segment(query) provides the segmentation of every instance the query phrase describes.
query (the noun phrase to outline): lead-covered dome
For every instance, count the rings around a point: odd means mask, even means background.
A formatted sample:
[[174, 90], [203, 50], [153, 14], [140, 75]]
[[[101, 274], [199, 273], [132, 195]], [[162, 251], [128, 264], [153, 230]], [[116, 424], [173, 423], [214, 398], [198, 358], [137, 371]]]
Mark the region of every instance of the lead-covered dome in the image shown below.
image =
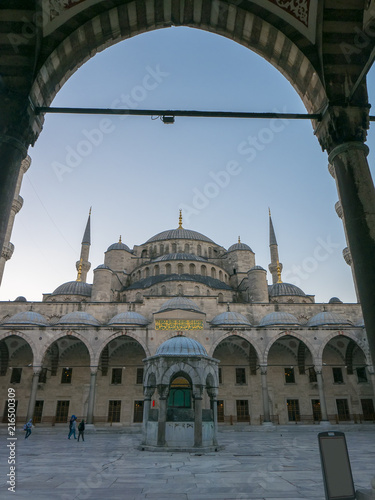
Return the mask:
[[125, 244], [121, 242], [118, 242], [111, 245], [107, 248], [107, 253], [108, 251], [117, 250], [124, 250], [128, 252], [132, 253], [129, 247]]
[[247, 318], [241, 314], [237, 312], [228, 311], [220, 314], [214, 317], [211, 322], [211, 325], [216, 326], [228, 325], [229, 326], [251, 326], [251, 325]]
[[183, 297], [178, 296], [168, 300], [164, 303], [163, 303], [158, 312], [162, 312], [166, 311], [179, 309], [184, 310], [197, 312], [201, 313], [202, 312], [198, 305], [190, 299]]
[[352, 322], [346, 319], [346, 318], [339, 314], [326, 311], [324, 311], [317, 314], [308, 320], [307, 325], [311, 327], [318, 326], [342, 325], [349, 326], [353, 326]]
[[200, 356], [209, 357], [204, 347], [197, 341], [188, 337], [178, 336], [170, 339], [161, 344], [157, 350], [156, 355], [171, 356]]
[[239, 242], [237, 243], [232, 245], [228, 248], [228, 252], [237, 251], [249, 251], [253, 253], [252, 249], [246, 244], [242, 243], [243, 242]]
[[259, 324], [260, 328], [261, 327], [280, 325], [285, 325], [300, 326], [300, 323], [295, 316], [291, 314], [286, 312], [277, 311], [268, 314], [262, 318]]
[[95, 319], [92, 315], [86, 312], [82, 311], [75, 311], [65, 315], [58, 320], [56, 324], [63, 325], [67, 324], [68, 325], [73, 324], [77, 325], [100, 326], [99, 321]]
[[80, 295], [90, 297], [92, 290], [92, 285], [81, 281], [71, 281], [63, 284], [58, 287], [53, 291], [51, 295]]
[[285, 296], [299, 296], [304, 297], [306, 296], [304, 292], [298, 287], [295, 285], [288, 283], [276, 283], [274, 284], [269, 286], [269, 293], [270, 297]]
[[183, 228], [179, 228], [175, 229], [171, 229], [159, 233], [147, 240], [145, 244], [166, 240], [183, 239], [202, 241], [208, 243], [215, 244], [211, 239], [200, 233], [192, 230], [188, 230]]
[[148, 323], [147, 319], [142, 315], [136, 312], [128, 311], [126, 312], [120, 313], [114, 316], [108, 323], [108, 325], [131, 325], [146, 326]]
[[3, 323], [5, 325], [29, 325], [44, 326], [48, 326], [48, 323], [44, 316], [36, 312], [30, 311], [26, 311], [22, 312], [19, 312], [14, 315]]

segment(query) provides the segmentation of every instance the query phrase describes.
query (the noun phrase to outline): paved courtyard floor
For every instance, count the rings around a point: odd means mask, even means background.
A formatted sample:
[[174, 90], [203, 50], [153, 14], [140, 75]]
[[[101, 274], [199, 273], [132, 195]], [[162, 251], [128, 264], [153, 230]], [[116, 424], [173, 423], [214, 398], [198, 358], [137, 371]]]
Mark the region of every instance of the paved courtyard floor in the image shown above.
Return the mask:
[[[312, 427], [277, 426], [271, 431], [246, 427], [241, 430], [235, 427], [220, 428], [219, 441], [226, 448], [220, 451], [206, 454], [178, 452], [169, 453], [140, 451], [136, 448], [140, 443], [140, 433], [128, 433], [118, 430], [86, 432], [85, 442], [67, 439], [66, 427], [34, 428], [29, 439], [25, 440], [23, 431], [18, 431], [15, 449], [16, 457], [16, 493], [9, 492], [7, 483], [10, 466], [8, 462], [10, 452], [8, 436], [4, 427], [0, 428], [0, 499], [79, 500], [204, 500], [287, 499], [325, 499], [318, 446], [317, 433], [325, 430], [318, 426]], [[354, 426], [349, 430], [344, 429], [356, 488], [369, 488], [371, 479], [375, 474], [375, 426]], [[341, 430], [336, 426], [332, 426], [332, 430]]]

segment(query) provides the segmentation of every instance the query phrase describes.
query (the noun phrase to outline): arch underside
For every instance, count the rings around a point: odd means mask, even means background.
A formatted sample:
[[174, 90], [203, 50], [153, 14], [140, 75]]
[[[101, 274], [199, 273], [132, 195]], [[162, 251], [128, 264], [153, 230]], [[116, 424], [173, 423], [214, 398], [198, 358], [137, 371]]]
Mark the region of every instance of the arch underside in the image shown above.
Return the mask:
[[[224, 2], [199, 0], [191, 1], [181, 1], [167, 0], [161, 1], [147, 0], [143, 2], [129, 2], [105, 11], [87, 21], [73, 31], [50, 53], [41, 67], [34, 82], [31, 95], [34, 106], [48, 106], [64, 83], [81, 65], [100, 51], [121, 41], [147, 31], [174, 26], [185, 26], [209, 31], [226, 37], [254, 51], [267, 60], [287, 78], [301, 98], [308, 112], [319, 112], [326, 103], [325, 91], [316, 69], [305, 54], [281, 31], [252, 12], [241, 7]], [[310, 55], [314, 50], [312, 44], [307, 40], [301, 40], [301, 34], [299, 38], [302, 46], [310, 45]], [[271, 21], [277, 17], [268, 16]]]

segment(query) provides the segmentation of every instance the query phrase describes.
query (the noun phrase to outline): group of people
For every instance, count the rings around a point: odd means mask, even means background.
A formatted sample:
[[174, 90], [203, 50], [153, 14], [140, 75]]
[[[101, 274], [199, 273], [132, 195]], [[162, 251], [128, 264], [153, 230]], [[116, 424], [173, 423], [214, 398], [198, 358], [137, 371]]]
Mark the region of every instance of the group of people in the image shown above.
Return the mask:
[[[69, 422], [69, 431], [68, 438], [69, 440], [73, 434], [74, 439], [77, 439], [76, 436], [76, 430], [77, 426], [76, 425], [77, 417], [73, 414]], [[78, 426], [78, 440], [79, 442], [80, 437], [82, 437], [82, 441], [84, 441], [84, 436], [85, 424], [83, 419], [82, 419]]]
[[[69, 440], [73, 434], [74, 439], [77, 439], [76, 436], [76, 432], [77, 424], [76, 426], [77, 417], [74, 415], [72, 415], [69, 422], [69, 431], [68, 438]], [[80, 440], [80, 437], [82, 437], [82, 441], [84, 441], [84, 437], [85, 423], [83, 419], [82, 419], [78, 426], [78, 441]], [[24, 425], [23, 429], [27, 432], [25, 432], [25, 439], [29, 437], [32, 431], [32, 419], [31, 419]]]

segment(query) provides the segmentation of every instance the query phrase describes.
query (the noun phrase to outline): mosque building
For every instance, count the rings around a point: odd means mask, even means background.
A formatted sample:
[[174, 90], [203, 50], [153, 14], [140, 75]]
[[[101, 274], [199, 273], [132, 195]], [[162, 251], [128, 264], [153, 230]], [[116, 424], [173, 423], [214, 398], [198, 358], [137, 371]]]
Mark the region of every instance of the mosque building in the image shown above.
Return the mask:
[[[296, 423], [344, 422], [359, 423], [374, 420], [374, 395], [375, 381], [360, 304], [345, 304], [335, 296], [326, 304], [316, 303], [314, 297], [292, 284], [283, 282], [277, 242], [270, 213], [270, 271], [272, 283], [267, 283], [267, 271], [256, 263], [254, 250], [240, 239], [227, 249], [201, 233], [184, 227], [181, 212], [178, 227], [160, 232], [131, 249], [121, 238], [104, 252], [104, 262], [94, 269], [93, 284], [88, 283], [91, 213], [88, 218], [77, 263], [77, 279], [60, 285], [50, 293], [44, 293], [42, 302], [28, 302], [23, 296], [0, 304], [0, 391], [3, 404], [3, 422], [7, 417], [7, 389], [16, 388], [17, 418], [20, 423], [32, 417], [35, 423], [50, 425], [66, 423], [72, 413], [86, 419], [88, 424], [138, 426], [161, 416], [168, 421], [168, 412], [172, 407], [186, 412], [194, 408], [196, 420], [214, 411], [217, 423], [261, 425]], [[178, 358], [177, 369], [171, 370], [170, 357]]]

